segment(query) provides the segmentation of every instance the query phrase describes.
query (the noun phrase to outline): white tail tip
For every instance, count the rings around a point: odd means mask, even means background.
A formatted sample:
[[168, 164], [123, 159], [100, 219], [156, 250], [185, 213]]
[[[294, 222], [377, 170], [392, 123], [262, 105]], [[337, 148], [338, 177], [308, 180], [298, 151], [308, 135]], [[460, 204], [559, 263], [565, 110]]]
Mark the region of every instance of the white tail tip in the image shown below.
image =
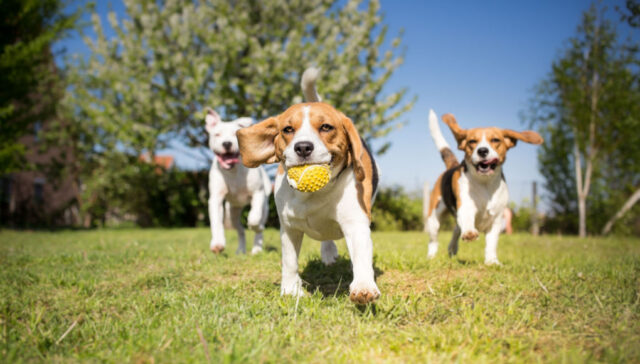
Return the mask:
[[429, 126], [432, 137], [435, 143], [438, 150], [440, 151], [445, 148], [450, 148], [443, 136], [439, 126], [439, 121], [437, 116], [433, 109], [430, 109], [429, 114]]

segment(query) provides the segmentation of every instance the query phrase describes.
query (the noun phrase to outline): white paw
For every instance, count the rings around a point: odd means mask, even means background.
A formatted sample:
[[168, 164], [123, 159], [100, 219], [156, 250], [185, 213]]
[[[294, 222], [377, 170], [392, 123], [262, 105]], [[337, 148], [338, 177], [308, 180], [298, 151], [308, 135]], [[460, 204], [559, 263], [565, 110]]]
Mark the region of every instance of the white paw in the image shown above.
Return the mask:
[[302, 281], [299, 276], [296, 275], [294, 278], [283, 280], [281, 284], [281, 295], [304, 296], [304, 291], [302, 287]]
[[213, 239], [210, 244], [210, 249], [214, 254], [218, 254], [222, 252], [225, 248], [225, 242], [215, 242]]
[[479, 238], [479, 233], [475, 228], [473, 229], [469, 230], [462, 232], [462, 233], [461, 237], [463, 241], [473, 241]]
[[262, 252], [263, 250], [262, 246], [253, 246], [251, 253], [253, 255], [257, 254]]
[[492, 266], [490, 265], [500, 266], [502, 265], [499, 260], [495, 257], [493, 258], [489, 258], [485, 259], [485, 265], [487, 265]]
[[438, 247], [437, 243], [429, 243], [428, 248], [428, 257], [429, 259], [434, 258], [438, 250]]
[[380, 292], [375, 282], [373, 281], [365, 281], [355, 282], [355, 281], [350, 284], [350, 300], [355, 303], [363, 305], [373, 302], [380, 297]]

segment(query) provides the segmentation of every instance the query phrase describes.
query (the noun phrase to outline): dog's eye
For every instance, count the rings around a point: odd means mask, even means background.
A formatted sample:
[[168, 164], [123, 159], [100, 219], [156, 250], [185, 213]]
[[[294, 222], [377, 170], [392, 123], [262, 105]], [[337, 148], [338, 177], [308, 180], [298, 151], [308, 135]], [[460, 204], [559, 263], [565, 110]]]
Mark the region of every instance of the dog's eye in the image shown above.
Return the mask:
[[327, 124], [322, 124], [319, 131], [326, 132], [333, 130], [335, 128], [331, 125]]
[[468, 144], [472, 145], [477, 144], [477, 140], [471, 139], [473, 140], [469, 140], [468, 143]]
[[293, 127], [292, 126], [288, 126], [286, 127], [281, 131], [286, 134], [290, 134], [294, 132], [295, 131]]
[[222, 134], [218, 133], [215, 133], [214, 136], [216, 137], [218, 137]]
[[495, 143], [500, 143], [500, 139], [496, 138], [494, 138], [490, 140], [492, 141], [490, 142]]

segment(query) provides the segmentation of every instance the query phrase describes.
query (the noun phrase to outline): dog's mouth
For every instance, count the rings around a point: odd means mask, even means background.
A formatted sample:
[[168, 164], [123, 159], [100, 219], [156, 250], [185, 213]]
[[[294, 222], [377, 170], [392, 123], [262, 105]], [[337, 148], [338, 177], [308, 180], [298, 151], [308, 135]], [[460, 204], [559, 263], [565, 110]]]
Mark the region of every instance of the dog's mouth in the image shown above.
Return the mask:
[[215, 153], [218, 162], [221, 167], [225, 169], [230, 169], [234, 167], [238, 162], [239, 164], [239, 153]]
[[476, 169], [478, 173], [484, 175], [488, 175], [493, 174], [499, 162], [500, 161], [496, 158], [492, 159], [478, 162], [475, 166]]

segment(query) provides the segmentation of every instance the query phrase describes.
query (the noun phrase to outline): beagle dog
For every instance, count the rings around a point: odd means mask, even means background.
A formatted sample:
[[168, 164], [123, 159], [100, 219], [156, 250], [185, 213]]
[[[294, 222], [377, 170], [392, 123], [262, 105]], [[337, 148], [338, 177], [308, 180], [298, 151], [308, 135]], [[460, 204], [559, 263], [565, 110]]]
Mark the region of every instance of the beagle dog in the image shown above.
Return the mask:
[[544, 141], [539, 134], [533, 131], [518, 132], [495, 127], [466, 129], [460, 128], [452, 114], [446, 114], [442, 118], [452, 131], [460, 150], [464, 151], [465, 157], [459, 163], [441, 133], [435, 112], [431, 110], [429, 116], [429, 125], [431, 134], [445, 164], [447, 169], [438, 179], [432, 190], [428, 209], [427, 228], [430, 238], [428, 249], [428, 257], [433, 259], [438, 249], [437, 236], [441, 218], [447, 210], [456, 218], [456, 225], [448, 248], [449, 256], [457, 255], [459, 238], [465, 241], [477, 240], [480, 231], [485, 233], [485, 265], [500, 264], [497, 255], [498, 238], [502, 227], [503, 212], [508, 202], [508, 190], [502, 170], [502, 166], [506, 159], [506, 154], [509, 149], [515, 146], [518, 140], [532, 144], [540, 144]]
[[271, 190], [271, 182], [266, 172], [262, 167], [251, 169], [244, 167], [239, 160], [238, 142], [236, 136], [236, 131], [252, 124], [252, 119], [246, 117], [227, 122], [222, 122], [220, 116], [212, 109], [208, 109], [205, 118], [205, 126], [209, 136], [209, 146], [215, 156], [209, 174], [209, 196], [208, 205], [212, 238], [210, 242], [210, 250], [215, 253], [219, 253], [224, 250], [226, 243], [223, 221], [225, 211], [238, 235], [238, 247], [236, 253], [246, 253], [246, 247], [245, 230], [241, 222], [241, 216], [244, 206], [251, 205], [247, 220], [247, 226], [255, 232], [252, 254], [261, 253], [263, 244], [263, 232], [268, 215], [269, 201]]
[[[335, 262], [338, 254], [334, 240], [344, 237], [351, 257], [353, 269], [353, 280], [350, 285], [350, 299], [357, 304], [366, 304], [374, 301], [381, 295], [374, 278], [373, 259], [373, 247], [370, 229], [372, 201], [378, 185], [378, 171], [371, 152], [359, 135], [353, 122], [345, 115], [328, 104], [320, 102], [314, 85], [316, 73], [305, 72], [302, 79], [303, 92], [309, 102], [293, 105], [281, 114], [247, 128], [240, 129], [237, 133], [242, 161], [248, 167], [256, 167], [266, 163], [280, 163], [275, 182], [275, 200], [281, 226], [282, 264], [281, 295], [303, 295], [302, 282], [298, 272], [298, 258], [304, 234], [321, 242], [322, 261], [327, 265]], [[307, 164], [329, 164], [332, 176], [326, 186], [315, 192], [300, 192], [289, 185], [286, 176], [289, 168]]]

